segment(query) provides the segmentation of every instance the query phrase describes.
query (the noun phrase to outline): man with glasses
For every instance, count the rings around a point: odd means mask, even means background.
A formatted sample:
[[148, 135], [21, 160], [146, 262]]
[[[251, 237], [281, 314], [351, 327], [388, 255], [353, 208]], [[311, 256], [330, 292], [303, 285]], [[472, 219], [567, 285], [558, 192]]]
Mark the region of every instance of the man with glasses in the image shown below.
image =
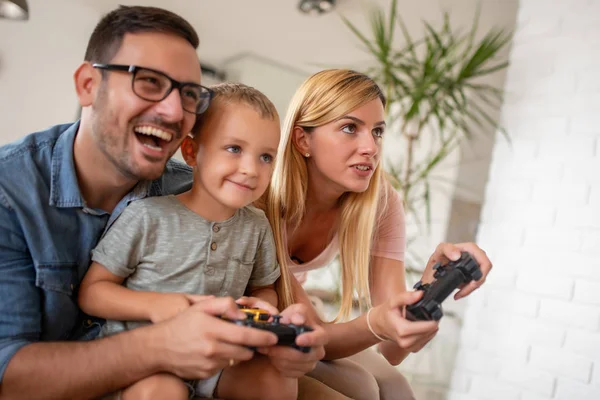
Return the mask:
[[[196, 299], [190, 308], [168, 321], [99, 340], [85, 341], [96, 336], [102, 321], [83, 315], [76, 304], [78, 286], [90, 263], [90, 252], [106, 229], [112, 224], [129, 202], [143, 197], [179, 193], [190, 188], [192, 171], [170, 159], [194, 124], [197, 117], [210, 105], [211, 91], [200, 85], [200, 67], [196, 53], [198, 38], [193, 28], [179, 16], [161, 9], [146, 7], [122, 7], [105, 16], [96, 27], [89, 41], [84, 63], [74, 73], [75, 86], [82, 109], [81, 120], [73, 124], [55, 126], [0, 148], [0, 362], [0, 398], [70, 398], [95, 398], [159, 372], [168, 372], [187, 379], [204, 379], [229, 364], [230, 359], [248, 359], [253, 355], [246, 347], [273, 346], [277, 337], [267, 332], [238, 326], [219, 320], [216, 316], [244, 318], [231, 299]], [[318, 326], [314, 332], [299, 337], [299, 344], [314, 348], [308, 355], [289, 349], [277, 352], [280, 358], [272, 361], [289, 376], [300, 376], [314, 367], [315, 362], [323, 356], [324, 332]], [[297, 321], [303, 317], [301, 307], [293, 306], [283, 312]]]

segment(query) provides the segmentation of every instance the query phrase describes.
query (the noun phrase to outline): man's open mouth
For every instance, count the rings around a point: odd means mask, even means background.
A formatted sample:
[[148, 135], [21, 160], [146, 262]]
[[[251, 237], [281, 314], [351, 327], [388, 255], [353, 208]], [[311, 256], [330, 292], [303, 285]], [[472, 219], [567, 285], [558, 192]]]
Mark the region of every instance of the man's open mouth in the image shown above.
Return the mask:
[[136, 136], [142, 145], [156, 151], [162, 151], [167, 144], [172, 140], [173, 136], [172, 134], [161, 129], [151, 126], [136, 126], [134, 129]]

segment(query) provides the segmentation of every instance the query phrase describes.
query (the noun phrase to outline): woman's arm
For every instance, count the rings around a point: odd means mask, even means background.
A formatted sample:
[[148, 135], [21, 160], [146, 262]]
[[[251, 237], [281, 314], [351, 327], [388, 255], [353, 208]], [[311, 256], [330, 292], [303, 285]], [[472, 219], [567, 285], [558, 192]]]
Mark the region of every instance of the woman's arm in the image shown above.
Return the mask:
[[[371, 266], [371, 279], [370, 286], [372, 307], [379, 306], [395, 294], [406, 292], [406, 283], [404, 262], [381, 257], [372, 257]], [[391, 341], [382, 341], [378, 346], [381, 353], [392, 365], [397, 365], [407, 357], [409, 352]]]
[[93, 262], [83, 280], [79, 292], [79, 304], [81, 309], [88, 314], [108, 319], [124, 321], [151, 321], [155, 323], [168, 319], [186, 309], [193, 303], [204, 298], [204, 296], [193, 296], [181, 293], [164, 293], [136, 291], [127, 288], [121, 285], [124, 279], [112, 273], [101, 264]]
[[[381, 257], [372, 257], [371, 270], [371, 299], [374, 307], [369, 316], [371, 327], [378, 336], [390, 339], [380, 344], [382, 353], [390, 363], [395, 365], [399, 363], [411, 352], [417, 351], [425, 345], [435, 334], [438, 326], [437, 322], [426, 321], [412, 322], [403, 318], [402, 313], [403, 306], [411, 304], [420, 298], [420, 293], [407, 292], [405, 286], [404, 267], [402, 262]], [[347, 357], [357, 353], [373, 345], [381, 342], [368, 327], [366, 313], [351, 321], [333, 324], [326, 324], [325, 328], [329, 336], [329, 344], [325, 347], [326, 353], [325, 359], [335, 359]]]

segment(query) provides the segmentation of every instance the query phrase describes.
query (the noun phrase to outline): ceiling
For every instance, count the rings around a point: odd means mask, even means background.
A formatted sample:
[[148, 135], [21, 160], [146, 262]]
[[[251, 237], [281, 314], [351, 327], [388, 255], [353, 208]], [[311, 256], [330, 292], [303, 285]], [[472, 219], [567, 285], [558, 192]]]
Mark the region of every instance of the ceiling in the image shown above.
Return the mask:
[[[102, 15], [120, 5], [146, 5], [167, 8], [186, 18], [198, 31], [201, 41], [199, 52], [201, 62], [218, 68], [230, 59], [247, 53], [266, 58], [299, 70], [310, 72], [327, 67], [356, 67], [369, 58], [361, 49], [357, 40], [341, 20], [344, 15], [363, 30], [367, 27], [368, 10], [377, 4], [388, 9], [392, 0], [337, 0], [335, 12], [323, 15], [311, 16], [300, 13], [297, 8], [298, 0], [171, 0], [167, 2], [163, 0], [79, 0]], [[398, 0], [398, 10], [411, 32], [418, 37], [423, 19], [435, 25], [441, 21], [442, 12], [447, 9], [450, 13], [453, 26], [468, 29], [471, 25], [478, 1], [482, 4], [480, 26], [486, 29], [492, 26], [514, 27], [518, 0]]]

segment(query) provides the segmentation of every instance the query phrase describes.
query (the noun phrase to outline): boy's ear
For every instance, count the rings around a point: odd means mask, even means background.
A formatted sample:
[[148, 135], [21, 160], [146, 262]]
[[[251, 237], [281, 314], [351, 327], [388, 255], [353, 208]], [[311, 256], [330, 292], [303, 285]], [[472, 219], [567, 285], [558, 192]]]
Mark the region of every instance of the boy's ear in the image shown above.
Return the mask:
[[196, 157], [198, 149], [198, 145], [195, 140], [191, 136], [187, 136], [184, 140], [181, 145], [181, 152], [184, 159], [187, 164], [192, 167], [196, 167]]
[[295, 126], [292, 132], [292, 140], [295, 147], [298, 151], [302, 154], [310, 153], [310, 138], [307, 132], [301, 127]]

